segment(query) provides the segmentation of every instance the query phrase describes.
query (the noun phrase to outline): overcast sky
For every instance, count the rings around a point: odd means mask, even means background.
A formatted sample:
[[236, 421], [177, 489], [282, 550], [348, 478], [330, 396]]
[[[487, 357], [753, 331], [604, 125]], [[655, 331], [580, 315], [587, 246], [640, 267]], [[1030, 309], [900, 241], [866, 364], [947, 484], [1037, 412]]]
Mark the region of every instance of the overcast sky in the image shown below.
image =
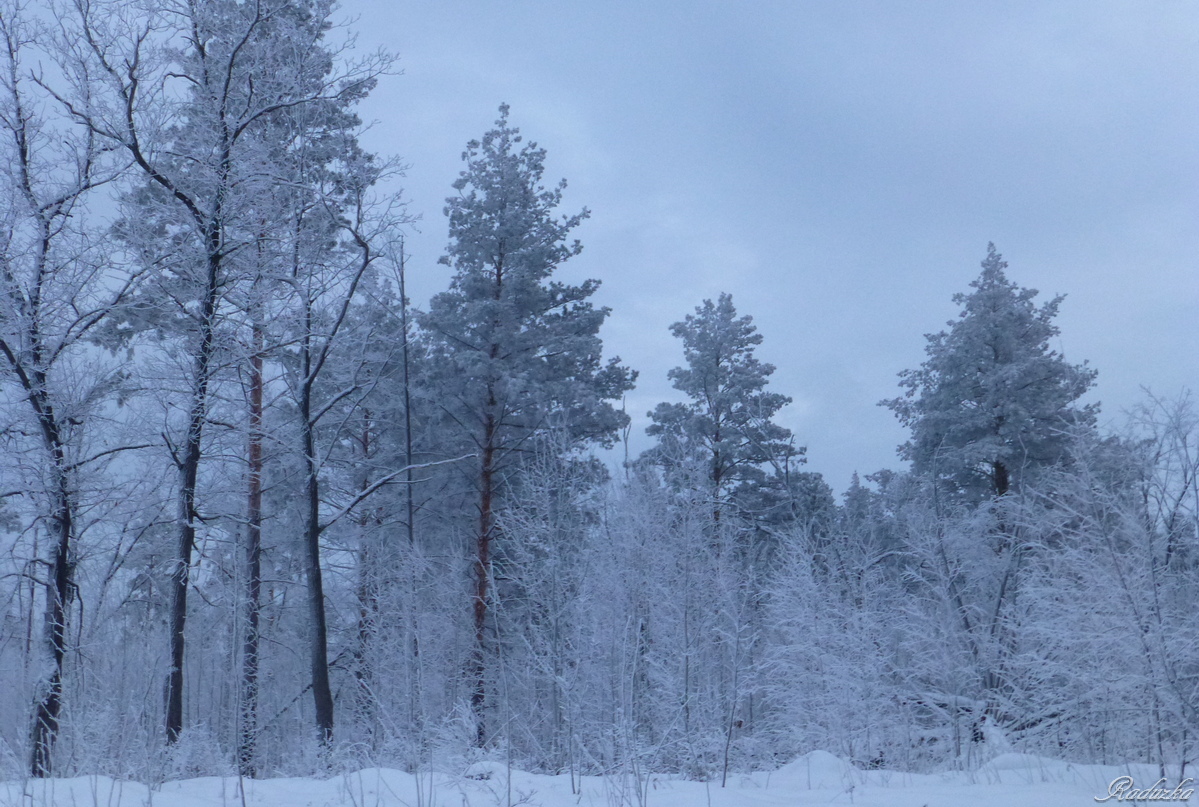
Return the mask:
[[607, 348], [641, 373], [627, 406], [634, 419], [634, 452], [648, 445], [645, 413], [661, 400], [676, 399], [665, 373], [683, 361], [681, 345], [667, 329], [705, 299], [726, 290], [765, 336], [758, 357], [777, 365], [770, 387], [795, 399], [779, 418], [808, 448], [809, 466], [842, 491], [852, 472], [902, 467], [894, 452], [905, 433], [878, 400], [898, 396], [897, 373], [923, 361], [924, 333], [941, 330], [958, 311], [950, 298], [976, 277], [989, 240], [1006, 256], [1011, 280], [1050, 295], [1065, 292], [1058, 349], [1072, 362], [1087, 360], [1100, 371], [1097, 393], [1109, 422], [1142, 399], [1142, 385], [1168, 398], [1195, 384], [1199, 365], [1199, 94], [1199, 2], [1034, 2], [593, 2], [344, 0], [341, 15], [355, 16], [360, 48], [386, 47], [399, 55], [404, 75], [385, 80], [363, 110], [376, 123], [367, 146], [410, 163], [404, 187], [420, 231], [409, 238], [411, 295], [419, 307], [448, 284], [450, 269], [435, 264], [447, 237], [442, 209], [466, 142], [490, 128], [501, 102], [511, 104], [511, 121], [548, 150], [546, 181], [568, 180], [563, 213], [589, 207], [593, 216], [577, 230], [585, 251], [562, 269], [565, 279], [601, 278], [598, 302], [613, 309], [602, 334]]

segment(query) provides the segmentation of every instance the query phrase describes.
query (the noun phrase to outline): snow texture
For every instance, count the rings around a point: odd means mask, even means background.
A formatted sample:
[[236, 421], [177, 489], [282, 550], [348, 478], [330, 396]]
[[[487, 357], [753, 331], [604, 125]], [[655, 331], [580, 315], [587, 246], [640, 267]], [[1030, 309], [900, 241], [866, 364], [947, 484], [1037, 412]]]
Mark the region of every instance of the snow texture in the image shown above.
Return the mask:
[[[934, 774], [913, 774], [884, 770], [862, 770], [824, 751], [814, 751], [775, 771], [736, 776], [722, 790], [716, 782], [693, 782], [655, 775], [645, 779], [617, 776], [576, 778], [574, 792], [570, 775], [533, 775], [492, 762], [476, 763], [458, 774], [415, 775], [391, 769], [371, 768], [326, 779], [286, 778], [259, 780], [209, 777], [169, 782], [156, 787], [99, 776], [0, 783], [0, 807], [221, 807], [236, 805], [270, 807], [506, 807], [513, 804], [534, 807], [737, 807], [851, 804], [860, 807], [1069, 807], [1095, 804], [1116, 777], [1130, 776], [1143, 788], [1162, 778], [1156, 765], [1113, 766], [1080, 765], [1024, 754], [1004, 753], [975, 771]], [[1171, 788], [1179, 780], [1167, 776]]]

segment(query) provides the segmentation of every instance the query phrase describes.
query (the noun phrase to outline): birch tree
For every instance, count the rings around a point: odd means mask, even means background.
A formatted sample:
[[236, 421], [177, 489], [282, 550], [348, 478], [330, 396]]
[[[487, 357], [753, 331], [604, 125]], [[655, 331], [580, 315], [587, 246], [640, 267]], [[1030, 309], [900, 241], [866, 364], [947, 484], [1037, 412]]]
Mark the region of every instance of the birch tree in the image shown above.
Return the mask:
[[99, 458], [122, 449], [120, 445], [105, 445], [92, 426], [97, 409], [119, 389], [120, 374], [97, 361], [80, 364], [88, 352], [88, 341], [135, 286], [139, 272], [121, 270], [99, 250], [95, 230], [88, 227], [88, 204], [96, 189], [114, 178], [120, 169], [91, 132], [46, 110], [48, 97], [33, 70], [46, 42], [21, 3], [7, 2], [0, 9], [0, 175], [3, 199], [0, 226], [0, 380], [16, 386], [43, 460], [40, 487], [23, 493], [44, 500], [42, 513], [52, 538], [49, 559], [36, 558], [33, 574], [45, 590], [45, 632], [51, 664], [39, 683], [32, 728], [30, 772], [35, 776], [50, 776], [63, 705], [64, 663], [68, 648], [68, 610], [76, 591], [77, 538], [83, 527], [81, 509], [86, 503], [81, 474]]

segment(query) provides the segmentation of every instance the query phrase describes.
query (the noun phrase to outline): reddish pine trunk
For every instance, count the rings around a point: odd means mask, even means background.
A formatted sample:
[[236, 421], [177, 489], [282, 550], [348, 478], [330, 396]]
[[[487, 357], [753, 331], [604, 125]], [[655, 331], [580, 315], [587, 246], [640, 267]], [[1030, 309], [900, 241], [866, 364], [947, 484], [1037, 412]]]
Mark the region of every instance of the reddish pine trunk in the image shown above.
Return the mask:
[[494, 437], [496, 427], [494, 415], [489, 413], [485, 422], [485, 438], [482, 454], [480, 477], [480, 517], [476, 548], [475, 569], [475, 594], [473, 606], [475, 641], [472, 664], [473, 689], [471, 695], [471, 705], [477, 728], [476, 740], [479, 747], [484, 747], [488, 739], [484, 714], [486, 698], [485, 635], [488, 606], [490, 563], [490, 545], [492, 536], [495, 441]]

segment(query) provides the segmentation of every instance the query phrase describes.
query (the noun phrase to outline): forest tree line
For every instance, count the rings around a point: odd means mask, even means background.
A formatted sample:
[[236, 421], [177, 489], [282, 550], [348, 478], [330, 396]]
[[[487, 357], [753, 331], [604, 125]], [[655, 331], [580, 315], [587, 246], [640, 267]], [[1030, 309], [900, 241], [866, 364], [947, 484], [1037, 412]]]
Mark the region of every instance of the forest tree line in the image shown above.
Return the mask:
[[610, 311], [591, 302], [600, 281], [566, 284], [553, 273], [582, 249], [573, 233], [589, 213], [562, 211], [564, 184], [544, 181], [545, 149], [523, 139], [503, 106], [493, 129], [468, 144], [447, 206], [449, 287], [420, 308], [407, 299], [404, 200], [388, 190], [400, 163], [364, 151], [355, 107], [394, 66], [387, 54], [356, 55], [338, 42], [329, 0], [62, 0], [46, 10], [3, 0], [0, 13], [0, 675], [0, 774], [38, 776], [105, 773], [151, 780], [230, 771], [257, 776], [371, 762], [411, 769], [494, 755], [531, 771], [640, 774], [658, 771], [716, 780], [821, 747], [863, 765], [919, 770], [968, 765], [1007, 748], [1083, 761], [1188, 761], [1199, 707], [1198, 417], [1188, 397], [1147, 398], [1116, 433], [1098, 427], [1098, 405], [1082, 403], [1097, 374], [1053, 350], [1060, 297], [1044, 301], [1013, 281], [993, 245], [945, 331], [929, 335], [922, 366], [903, 372], [890, 408], [910, 432], [901, 469], [853, 479], [842, 497], [804, 466], [803, 440], [776, 421], [789, 398], [769, 386], [774, 368], [754, 356], [763, 337], [727, 294], [703, 302], [671, 327], [683, 358], [669, 376], [679, 397], [650, 411], [652, 448], [612, 469], [595, 455], [629, 437], [623, 401], [637, 374], [604, 352], [599, 333]]

